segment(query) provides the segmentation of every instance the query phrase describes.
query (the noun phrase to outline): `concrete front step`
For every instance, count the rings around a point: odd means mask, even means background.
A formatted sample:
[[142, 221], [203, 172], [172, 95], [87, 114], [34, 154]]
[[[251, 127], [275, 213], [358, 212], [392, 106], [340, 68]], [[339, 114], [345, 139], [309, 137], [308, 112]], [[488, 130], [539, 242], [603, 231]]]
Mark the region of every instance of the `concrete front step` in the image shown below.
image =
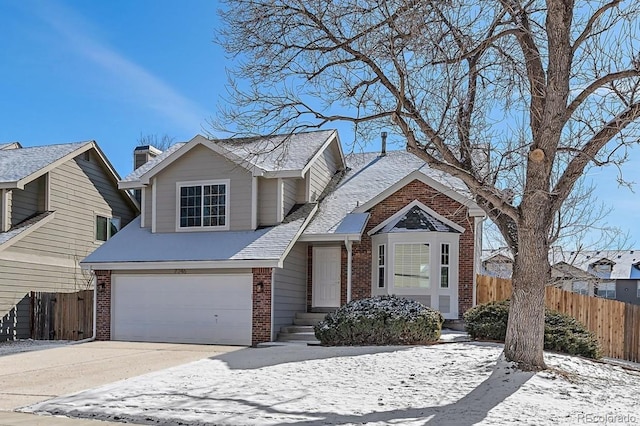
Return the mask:
[[278, 341], [282, 342], [289, 341], [306, 341], [310, 342], [313, 341], [317, 341], [314, 332], [300, 332], [292, 333], [280, 332], [278, 336]]
[[314, 329], [313, 325], [294, 325], [290, 326], [285, 326], [281, 327], [280, 332], [281, 333], [313, 333]]
[[295, 318], [300, 319], [314, 319], [320, 321], [324, 319], [327, 313], [302, 312], [298, 312], [295, 314]]

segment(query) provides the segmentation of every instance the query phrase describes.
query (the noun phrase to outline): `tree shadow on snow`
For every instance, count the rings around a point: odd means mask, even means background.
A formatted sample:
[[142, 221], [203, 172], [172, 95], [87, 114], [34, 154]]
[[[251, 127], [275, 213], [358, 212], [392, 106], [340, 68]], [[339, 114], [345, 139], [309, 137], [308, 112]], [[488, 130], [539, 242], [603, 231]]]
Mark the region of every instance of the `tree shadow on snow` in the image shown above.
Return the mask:
[[234, 398], [223, 398], [217, 399], [238, 403], [255, 408], [266, 416], [311, 416], [314, 420], [286, 421], [282, 426], [340, 425], [345, 424], [366, 424], [370, 422], [384, 422], [400, 424], [404, 421], [418, 421], [424, 418], [424, 426], [470, 426], [478, 423], [485, 419], [489, 411], [497, 406], [519, 390], [535, 373], [518, 371], [504, 363], [499, 362], [493, 368], [492, 374], [488, 378], [469, 393], [457, 401], [448, 405], [372, 412], [360, 415], [350, 414], [339, 414], [331, 412], [311, 412], [281, 411], [271, 406]]
[[277, 346], [253, 348], [247, 348], [211, 357], [208, 359], [224, 361], [229, 369], [255, 369], [294, 362], [301, 362], [311, 360], [329, 359], [339, 357], [345, 357], [381, 353], [386, 353], [412, 349], [414, 346], [349, 346], [333, 347], [317, 346], [295, 345], [284, 345], [282, 346]]

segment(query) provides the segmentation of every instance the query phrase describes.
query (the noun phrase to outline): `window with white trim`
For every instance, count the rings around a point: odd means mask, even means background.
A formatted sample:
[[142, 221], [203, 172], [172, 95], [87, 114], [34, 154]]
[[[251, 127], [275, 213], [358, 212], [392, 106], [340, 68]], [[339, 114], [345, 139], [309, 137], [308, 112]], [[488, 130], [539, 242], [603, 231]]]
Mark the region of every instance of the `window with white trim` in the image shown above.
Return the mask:
[[450, 247], [448, 243], [441, 243], [441, 250], [440, 255], [441, 259], [440, 270], [440, 288], [449, 288], [450, 254]]
[[420, 244], [395, 244], [394, 249], [395, 253], [394, 262], [394, 286], [397, 288], [430, 288], [430, 249], [429, 244], [418, 243]]
[[96, 228], [95, 237], [96, 241], [106, 241], [114, 235], [120, 230], [121, 222], [120, 218], [116, 217], [109, 217], [100, 215], [96, 215]]
[[379, 245], [378, 248], [378, 288], [384, 288], [385, 286], [385, 245]]
[[616, 283], [614, 282], [606, 282], [598, 284], [598, 296], [609, 299], [615, 299], [616, 297]]
[[584, 295], [588, 295], [588, 283], [585, 281], [573, 281], [572, 284], [572, 292], [578, 293]]
[[227, 228], [228, 224], [228, 184], [225, 182], [204, 182], [202, 183], [185, 183], [178, 186], [178, 228]]

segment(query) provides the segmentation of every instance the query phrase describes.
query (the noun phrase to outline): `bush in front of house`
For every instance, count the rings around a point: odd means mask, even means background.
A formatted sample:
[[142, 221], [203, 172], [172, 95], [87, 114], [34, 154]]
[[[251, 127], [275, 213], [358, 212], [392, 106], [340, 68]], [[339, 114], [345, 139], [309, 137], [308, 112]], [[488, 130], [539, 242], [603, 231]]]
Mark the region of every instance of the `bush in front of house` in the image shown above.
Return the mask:
[[[544, 349], [596, 359], [600, 357], [600, 349], [596, 337], [577, 320], [570, 316], [559, 312], [545, 309]], [[509, 307], [509, 300], [497, 302], [491, 302], [479, 305], [467, 311], [464, 315], [465, 327], [471, 338], [483, 340], [505, 341]]]
[[444, 319], [440, 313], [415, 301], [394, 296], [377, 296], [352, 301], [326, 316], [324, 320], [314, 327], [316, 338], [324, 345], [340, 346], [349, 345], [406, 345], [431, 343], [437, 341], [440, 337], [441, 329]]

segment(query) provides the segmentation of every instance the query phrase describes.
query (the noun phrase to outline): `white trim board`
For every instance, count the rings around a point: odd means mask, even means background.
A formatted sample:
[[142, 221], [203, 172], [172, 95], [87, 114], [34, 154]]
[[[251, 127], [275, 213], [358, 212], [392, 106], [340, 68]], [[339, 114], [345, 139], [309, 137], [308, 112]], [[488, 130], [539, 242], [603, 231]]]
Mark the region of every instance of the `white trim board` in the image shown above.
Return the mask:
[[461, 226], [441, 215], [436, 212], [428, 207], [418, 200], [414, 200], [372, 229], [366, 233], [370, 236], [382, 229], [388, 224], [395, 220], [400, 218], [413, 207], [417, 206], [431, 216], [440, 221], [451, 227], [461, 233], [464, 233], [465, 229]]

